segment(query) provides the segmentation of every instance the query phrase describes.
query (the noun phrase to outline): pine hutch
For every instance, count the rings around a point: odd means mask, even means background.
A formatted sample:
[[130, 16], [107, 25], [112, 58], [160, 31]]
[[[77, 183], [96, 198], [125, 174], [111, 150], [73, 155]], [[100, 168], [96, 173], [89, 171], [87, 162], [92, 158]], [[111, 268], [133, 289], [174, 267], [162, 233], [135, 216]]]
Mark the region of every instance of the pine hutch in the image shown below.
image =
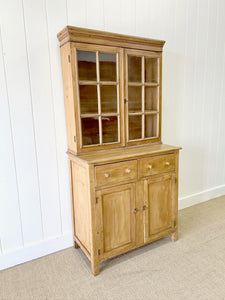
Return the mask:
[[108, 259], [171, 234], [173, 240], [177, 240], [178, 190], [178, 171], [179, 147], [162, 144], [161, 139], [161, 102], [162, 80], [162, 49], [165, 41], [123, 35], [68, 26], [57, 35], [60, 43], [65, 105], [67, 129], [68, 153], [70, 165], [74, 247], [80, 247], [91, 261], [93, 275], [99, 274], [99, 263]]

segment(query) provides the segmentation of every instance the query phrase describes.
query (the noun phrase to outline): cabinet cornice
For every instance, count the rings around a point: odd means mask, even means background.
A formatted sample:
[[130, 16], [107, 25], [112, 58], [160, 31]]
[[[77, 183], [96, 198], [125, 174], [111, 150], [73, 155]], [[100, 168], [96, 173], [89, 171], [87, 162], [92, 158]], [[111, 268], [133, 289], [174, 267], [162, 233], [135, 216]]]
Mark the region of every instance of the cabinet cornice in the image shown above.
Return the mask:
[[102, 31], [76, 27], [70, 26], [66, 26], [63, 30], [59, 32], [57, 36], [61, 46], [68, 42], [80, 42], [92, 44], [106, 45], [111, 46], [115, 46], [124, 48], [139, 49], [150, 51], [161, 52], [166, 41], [160, 40], [133, 36]]

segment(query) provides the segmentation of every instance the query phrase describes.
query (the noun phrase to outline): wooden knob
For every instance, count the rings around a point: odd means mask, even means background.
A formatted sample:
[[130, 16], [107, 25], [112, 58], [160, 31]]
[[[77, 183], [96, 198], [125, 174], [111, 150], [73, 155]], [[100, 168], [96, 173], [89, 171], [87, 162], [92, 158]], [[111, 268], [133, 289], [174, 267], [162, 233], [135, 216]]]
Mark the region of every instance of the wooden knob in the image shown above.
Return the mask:
[[151, 164], [147, 166], [149, 167], [147, 168], [152, 169], [152, 165]]
[[110, 174], [109, 173], [105, 173], [105, 177], [108, 178], [110, 177]]
[[136, 207], [133, 211], [133, 213], [135, 213], [136, 215], [137, 211], [137, 209]]
[[142, 210], [143, 208], [143, 211], [147, 209], [146, 205], [143, 205]]
[[127, 174], [128, 172], [128, 175], [131, 171], [131, 169], [127, 168], [126, 171]]
[[169, 166], [170, 164], [171, 163], [167, 161], [165, 164], [165, 165]]

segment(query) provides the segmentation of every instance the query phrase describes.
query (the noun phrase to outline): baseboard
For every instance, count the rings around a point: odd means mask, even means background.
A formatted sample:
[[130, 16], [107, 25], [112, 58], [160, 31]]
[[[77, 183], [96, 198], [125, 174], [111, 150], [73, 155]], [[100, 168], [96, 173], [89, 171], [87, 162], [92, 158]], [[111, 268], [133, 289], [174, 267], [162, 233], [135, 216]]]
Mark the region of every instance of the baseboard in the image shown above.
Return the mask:
[[3, 253], [0, 257], [0, 270], [1, 270], [32, 260], [64, 249], [72, 246], [73, 244], [72, 232], [69, 232], [64, 234], [64, 235], [57, 238], [53, 238], [46, 240], [41, 241], [31, 245], [23, 247], [24, 248], [18, 248], [6, 253]]
[[179, 210], [195, 205], [212, 199], [217, 197], [225, 195], [225, 185], [222, 185], [197, 193], [184, 197], [179, 198], [178, 205]]

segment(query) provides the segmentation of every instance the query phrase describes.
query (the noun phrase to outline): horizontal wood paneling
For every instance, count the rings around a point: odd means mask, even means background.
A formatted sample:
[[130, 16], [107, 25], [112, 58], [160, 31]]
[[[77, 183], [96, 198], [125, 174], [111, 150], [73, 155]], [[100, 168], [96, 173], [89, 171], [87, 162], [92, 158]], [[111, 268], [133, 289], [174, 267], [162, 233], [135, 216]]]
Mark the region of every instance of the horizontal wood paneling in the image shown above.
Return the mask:
[[[70, 196], [68, 162], [65, 154], [67, 146], [61, 70], [59, 49], [56, 34], [67, 24], [114, 32], [161, 39], [166, 41], [163, 60], [163, 142], [184, 147], [180, 156], [180, 198], [186, 205], [202, 201], [216, 194], [208, 191], [224, 191], [220, 187], [225, 185], [225, 141], [224, 137], [225, 119], [225, 87], [224, 83], [225, 73], [225, 2], [221, 0], [158, 0], [138, 0], [125, 1], [97, 0], [93, 1], [51, 0], [30, 1], [26, 0], [0, 0], [0, 132], [1, 139], [0, 156], [0, 255], [0, 260], [11, 252], [9, 256], [15, 264], [24, 260], [22, 252], [26, 253], [32, 243], [38, 243], [37, 251], [33, 257], [38, 257], [43, 242], [43, 248], [49, 239], [60, 238], [63, 246], [64, 237], [71, 229]], [[49, 247], [44, 253], [49, 253], [54, 250]]]

